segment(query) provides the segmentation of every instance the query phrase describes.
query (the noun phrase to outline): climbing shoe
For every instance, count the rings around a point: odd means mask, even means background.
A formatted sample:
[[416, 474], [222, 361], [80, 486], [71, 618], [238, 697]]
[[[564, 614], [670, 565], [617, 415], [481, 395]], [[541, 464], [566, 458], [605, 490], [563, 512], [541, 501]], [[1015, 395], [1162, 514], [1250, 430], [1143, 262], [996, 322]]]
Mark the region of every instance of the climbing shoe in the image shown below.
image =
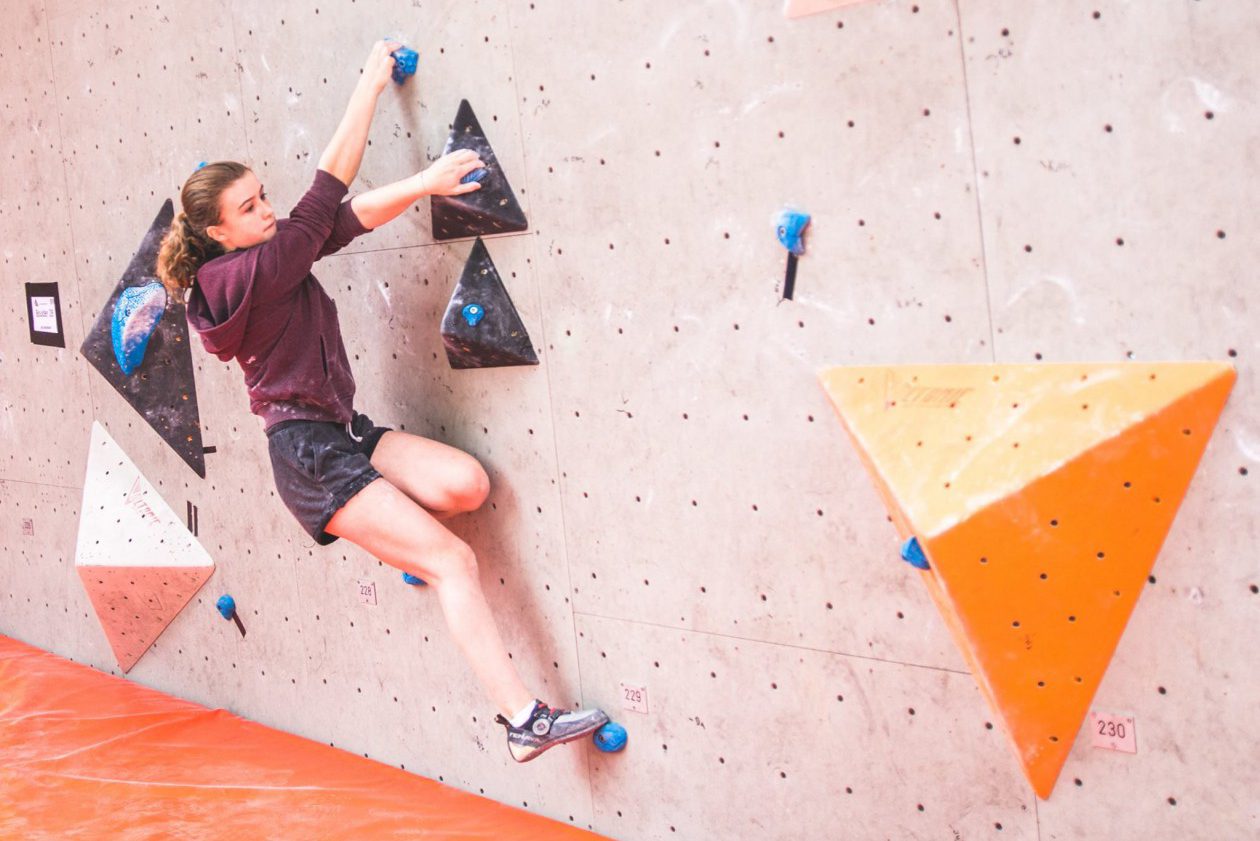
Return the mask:
[[592, 709], [573, 712], [551, 708], [539, 701], [535, 701], [535, 705], [527, 721], [520, 727], [514, 727], [508, 719], [501, 715], [496, 716], [496, 721], [507, 728], [508, 749], [513, 759], [518, 762], [529, 762], [553, 746], [581, 738], [592, 733], [609, 721], [608, 717], [602, 710]]

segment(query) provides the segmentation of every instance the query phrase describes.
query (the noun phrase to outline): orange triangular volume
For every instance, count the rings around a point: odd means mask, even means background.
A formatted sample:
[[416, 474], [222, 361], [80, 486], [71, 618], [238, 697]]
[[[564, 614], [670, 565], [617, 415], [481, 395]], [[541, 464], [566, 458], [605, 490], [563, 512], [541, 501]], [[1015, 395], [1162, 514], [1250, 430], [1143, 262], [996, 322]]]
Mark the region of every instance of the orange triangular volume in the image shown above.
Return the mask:
[[785, 0], [784, 14], [788, 19], [797, 18], [827, 11], [846, 6], [869, 1], [867, 0]]
[[986, 365], [833, 368], [820, 375], [823, 383], [903, 537], [917, 536], [931, 566], [922, 576], [982, 690], [1004, 727], [1027, 777], [1039, 797], [1048, 798], [1236, 379], [1232, 365], [1213, 363], [1010, 366]]
[[213, 560], [128, 457], [99, 423], [93, 423], [75, 561], [82, 582], [122, 671], [128, 672], [213, 573]]

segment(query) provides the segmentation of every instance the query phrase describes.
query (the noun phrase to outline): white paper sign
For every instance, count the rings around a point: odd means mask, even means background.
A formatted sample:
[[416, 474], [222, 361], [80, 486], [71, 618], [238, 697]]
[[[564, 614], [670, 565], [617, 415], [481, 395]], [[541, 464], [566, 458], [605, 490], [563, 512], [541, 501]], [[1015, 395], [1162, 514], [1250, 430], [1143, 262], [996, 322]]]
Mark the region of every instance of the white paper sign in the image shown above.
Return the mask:
[[33, 331], [55, 334], [59, 332], [56, 321], [55, 299], [51, 297], [30, 297], [32, 311]]

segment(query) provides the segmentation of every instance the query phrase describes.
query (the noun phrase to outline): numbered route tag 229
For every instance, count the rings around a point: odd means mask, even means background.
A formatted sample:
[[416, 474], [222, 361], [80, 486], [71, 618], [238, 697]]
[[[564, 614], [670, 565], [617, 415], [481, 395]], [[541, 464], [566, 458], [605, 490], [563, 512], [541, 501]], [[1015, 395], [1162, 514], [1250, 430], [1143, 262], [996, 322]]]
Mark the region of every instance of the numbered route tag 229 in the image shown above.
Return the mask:
[[1092, 746], [1134, 754], [1137, 752], [1135, 723], [1133, 717], [1095, 711], [1091, 711], [1090, 722]]
[[622, 693], [623, 708], [646, 714], [649, 712], [648, 708], [647, 689], [645, 685], [635, 684], [623, 681], [620, 685]]

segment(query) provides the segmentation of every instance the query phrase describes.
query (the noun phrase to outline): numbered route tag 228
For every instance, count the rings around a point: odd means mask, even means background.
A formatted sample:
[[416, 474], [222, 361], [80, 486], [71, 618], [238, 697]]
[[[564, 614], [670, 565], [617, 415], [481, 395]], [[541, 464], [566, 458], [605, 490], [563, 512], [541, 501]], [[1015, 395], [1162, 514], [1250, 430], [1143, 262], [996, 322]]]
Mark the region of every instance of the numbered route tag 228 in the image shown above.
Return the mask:
[[1135, 724], [1133, 717], [1095, 711], [1091, 711], [1090, 722], [1092, 745], [1096, 747], [1119, 751], [1133, 754], [1137, 753]]

